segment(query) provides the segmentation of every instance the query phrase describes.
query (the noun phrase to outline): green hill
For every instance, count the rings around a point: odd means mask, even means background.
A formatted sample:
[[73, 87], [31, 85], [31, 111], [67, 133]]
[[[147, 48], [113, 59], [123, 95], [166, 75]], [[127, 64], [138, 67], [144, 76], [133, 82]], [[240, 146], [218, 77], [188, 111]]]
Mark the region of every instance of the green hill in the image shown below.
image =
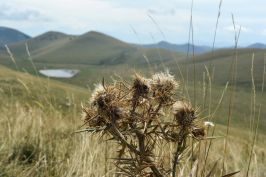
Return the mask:
[[[71, 79], [61, 80], [67, 82], [84, 86], [88, 85], [92, 85], [102, 79], [102, 77], [118, 74], [122, 74], [126, 71], [132, 72], [141, 68], [146, 69], [148, 65], [154, 67], [161, 65], [167, 61], [172, 61], [176, 58], [183, 57], [184, 53], [172, 53], [163, 49], [148, 49], [138, 48], [137, 46], [126, 43], [104, 34], [92, 31], [79, 36], [72, 36], [56, 32], [49, 32], [26, 41], [30, 52], [31, 57], [37, 69], [42, 69], [46, 68], [50, 69], [59, 68], [66, 68], [80, 70], [80, 74]], [[8, 46], [14, 56], [18, 70], [26, 71], [32, 74], [36, 74], [33, 67], [26, 50], [25, 41]], [[11, 68], [15, 68], [15, 65], [10, 58], [5, 50], [0, 53], [0, 63]]]
[[30, 39], [30, 36], [27, 35], [17, 30], [11, 28], [5, 27], [0, 27], [0, 47], [2, 47], [7, 44], [7, 45], [21, 41], [26, 41], [24, 40]]
[[[217, 84], [224, 85], [230, 78], [232, 74], [232, 68], [235, 61], [236, 61], [236, 81], [239, 86], [245, 86], [251, 87], [251, 74], [252, 58], [254, 53], [254, 61], [253, 65], [254, 69], [254, 79], [256, 85], [261, 85], [263, 78], [264, 62], [266, 50], [264, 49], [246, 49], [238, 49], [237, 50], [231, 49], [222, 49], [212, 52], [195, 56], [193, 60], [191, 56], [189, 59], [184, 58], [178, 61], [178, 65], [182, 68], [183, 73], [188, 73], [188, 78], [193, 81], [194, 75], [194, 63], [195, 65], [196, 75], [196, 80], [202, 81], [204, 71], [207, 77], [206, 67], [208, 68], [212, 65], [212, 73], [214, 73], [213, 78], [213, 82]], [[175, 62], [171, 61], [165, 64], [170, 70], [176, 73], [180, 73], [177, 70], [177, 66]]]
[[[44, 52], [49, 52], [50, 50], [54, 50], [58, 47], [64, 44], [70, 40], [76, 36], [74, 36], [68, 35], [63, 33], [50, 31], [51, 32], [47, 32], [34, 38], [29, 39], [24, 41], [18, 42], [14, 44], [9, 45], [9, 47], [12, 52], [18, 60], [24, 60], [28, 58], [28, 55], [26, 49], [26, 42], [29, 50], [32, 56], [34, 56], [36, 54], [41, 54]], [[2, 51], [2, 53], [5, 53], [5, 51]]]
[[[49, 32], [26, 41], [29, 47], [30, 52], [33, 60], [40, 63], [73, 64], [107, 65], [126, 64], [140, 64], [147, 63], [142, 55], [146, 55], [148, 59], [149, 57], [151, 63], [158, 63], [162, 61], [167, 61], [172, 59], [172, 55], [164, 49], [160, 49], [160, 51], [157, 49], [139, 49], [137, 46], [126, 43], [101, 33], [92, 31], [79, 36], [72, 36], [61, 33], [55, 32]], [[20, 43], [15, 44], [8, 46], [14, 55], [18, 60], [24, 60], [28, 58], [27, 53], [25, 49], [25, 41]], [[157, 55], [159, 51], [160, 55]]]
[[19, 102], [25, 106], [35, 107], [35, 106], [43, 108], [52, 106], [58, 109], [68, 109], [70, 105], [68, 104], [80, 103], [81, 100], [85, 101], [87, 97], [88, 91], [87, 89], [82, 88], [64, 83], [48, 79], [36, 77], [29, 74], [15, 71], [12, 70], [0, 65], [0, 94], [1, 102], [0, 100], [1, 105], [11, 101]]

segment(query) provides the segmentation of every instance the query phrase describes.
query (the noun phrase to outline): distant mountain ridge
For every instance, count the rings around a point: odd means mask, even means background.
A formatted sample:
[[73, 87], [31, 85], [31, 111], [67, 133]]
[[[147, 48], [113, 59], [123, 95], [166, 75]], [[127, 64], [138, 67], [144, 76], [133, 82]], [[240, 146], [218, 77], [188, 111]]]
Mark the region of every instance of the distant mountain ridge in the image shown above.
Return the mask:
[[165, 41], [161, 41], [161, 42], [155, 44], [151, 44], [141, 45], [142, 47], [147, 48], [158, 48], [165, 49], [176, 52], [180, 52], [185, 53], [190, 52], [188, 53], [193, 53], [194, 50], [194, 53], [199, 54], [208, 52], [212, 50], [212, 48], [207, 46], [193, 45], [188, 43], [184, 44], [173, 44]]
[[[63, 44], [66, 44], [66, 47], [69, 46], [69, 48], [77, 48], [78, 45], [83, 51], [77, 49], [75, 50], [85, 54], [89, 53], [85, 49], [85, 45], [88, 45], [96, 49], [95, 46], [99, 48], [108, 49], [102, 46], [109, 46], [108, 50], [112, 48], [116, 50], [120, 47], [120, 57], [123, 57], [128, 52], [121, 52], [123, 51], [127, 51], [127, 49], [133, 50], [134, 46], [140, 47], [144, 49], [152, 49], [158, 53], [159, 51], [155, 49], [163, 49], [166, 51], [171, 51], [181, 53], [191, 53], [200, 54], [207, 53], [212, 51], [212, 47], [204, 45], [193, 45], [189, 43], [181, 44], [176, 44], [165, 41], [160, 42], [152, 44], [135, 44], [133, 45], [129, 43], [121, 41], [120, 40], [102, 33], [94, 31], [92, 31], [79, 35], [71, 35], [60, 32], [54, 31], [49, 31], [37, 36], [32, 38], [28, 35], [15, 29], [7, 27], [0, 27], [0, 49], [4, 49], [4, 45], [7, 44], [14, 47], [19, 47], [24, 50], [26, 40], [29, 44], [31, 49], [40, 55], [43, 53], [50, 52], [53, 50], [61, 48], [64, 49]], [[239, 48], [249, 48], [266, 49], [266, 44], [260, 43], [256, 43], [243, 47]], [[77, 40], [76, 42], [68, 43], [72, 40]], [[113, 43], [117, 47], [111, 47]], [[105, 42], [109, 43], [111, 45], [106, 45]], [[225, 46], [221, 48], [226, 48]], [[39, 49], [41, 50], [34, 50]]]
[[24, 33], [14, 29], [6, 27], [0, 27], [0, 46], [9, 45], [17, 42], [24, 41], [31, 38], [30, 36]]
[[249, 48], [255, 48], [262, 49], [266, 49], [266, 44], [260, 43], [256, 43], [252, 44], [246, 47]]

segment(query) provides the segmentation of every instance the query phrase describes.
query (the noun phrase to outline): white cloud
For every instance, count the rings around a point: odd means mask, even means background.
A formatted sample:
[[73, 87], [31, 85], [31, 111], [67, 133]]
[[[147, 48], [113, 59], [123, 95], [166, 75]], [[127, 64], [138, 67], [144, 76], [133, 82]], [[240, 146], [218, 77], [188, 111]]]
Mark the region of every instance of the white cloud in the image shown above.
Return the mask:
[[[168, 0], [167, 2], [160, 0], [136, 0], [134, 1], [128, 0], [37, 0], [10, 0], [0, 3], [0, 16], [1, 25], [6, 25], [16, 28], [32, 35], [36, 35], [49, 30], [59, 30], [63, 32], [78, 34], [91, 30], [97, 30], [130, 42], [138, 42], [130, 27], [133, 26], [136, 30], [142, 42], [148, 43], [152, 41], [150, 35], [153, 34], [157, 40], [163, 40], [161, 34], [146, 14], [150, 14], [156, 21], [169, 40], [172, 42], [182, 42], [187, 41], [190, 16], [190, 11], [191, 1], [183, 0]], [[266, 24], [266, 17], [262, 16], [266, 2], [259, 0], [236, 0], [232, 1], [223, 1], [217, 34], [217, 44], [219, 39], [223, 40], [229, 37], [234, 30], [232, 23], [231, 14], [234, 14], [235, 18], [236, 24], [242, 24], [241, 31], [248, 35], [252, 35], [252, 31], [259, 31], [258, 27], [262, 24]], [[193, 17], [193, 24], [195, 35], [195, 40], [200, 41], [211, 41], [215, 26], [218, 10], [220, 0], [194, 0]], [[5, 4], [9, 6], [9, 10], [3, 6], [1, 4]], [[240, 25], [236, 25], [236, 29], [239, 29]]]
[[30, 20], [32, 21], [37, 20], [41, 20], [43, 21], [50, 20], [42, 14], [36, 9], [27, 7], [20, 7], [14, 4], [10, 3], [2, 3], [0, 6], [1, 11], [0, 12], [0, 19], [2, 20], [19, 21], [26, 21]]

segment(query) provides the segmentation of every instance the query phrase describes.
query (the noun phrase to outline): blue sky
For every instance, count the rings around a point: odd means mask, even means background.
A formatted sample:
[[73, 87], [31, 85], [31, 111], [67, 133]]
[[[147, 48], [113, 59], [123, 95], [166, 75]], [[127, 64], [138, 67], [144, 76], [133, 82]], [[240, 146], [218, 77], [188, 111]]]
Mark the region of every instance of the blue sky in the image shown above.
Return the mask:
[[[91, 30], [99, 31], [131, 43], [152, 43], [164, 40], [174, 43], [184, 43], [188, 41], [188, 33], [190, 18], [190, 13], [191, 1], [189, 0], [92, 0], [11, 0], [5, 1], [1, 0], [0, 5], [0, 26], [6, 26], [18, 29], [32, 36], [35, 36], [50, 30], [63, 32], [71, 34], [81, 34]], [[241, 27], [241, 32], [239, 41], [240, 45], [245, 45], [257, 42], [266, 43], [266, 12], [265, 14], [266, 1], [262, 0], [223, 0], [217, 34], [216, 46], [229, 46], [234, 45], [234, 30], [231, 16], [234, 15], [235, 23], [237, 28]], [[194, 43], [197, 44], [211, 45], [213, 40], [215, 26], [220, 0], [194, 0], [193, 11]], [[150, 18], [151, 16], [156, 21], [156, 25]]]

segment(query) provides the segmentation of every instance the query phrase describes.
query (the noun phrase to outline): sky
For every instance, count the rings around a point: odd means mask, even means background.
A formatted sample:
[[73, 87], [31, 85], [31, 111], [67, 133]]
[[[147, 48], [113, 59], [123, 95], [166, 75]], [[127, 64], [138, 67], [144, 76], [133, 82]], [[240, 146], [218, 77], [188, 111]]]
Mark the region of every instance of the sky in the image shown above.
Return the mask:
[[[189, 31], [191, 11], [192, 6], [192, 13], [193, 35], [194, 43], [200, 45], [212, 45], [219, 8], [220, 0], [194, 0], [193, 5], [191, 0], [5, 0], [0, 0], [0, 26], [5, 26], [17, 29], [31, 36], [36, 36], [48, 31], [58, 31], [70, 34], [82, 34], [89, 31], [99, 31], [124, 41], [132, 43], [153, 43], [161, 41], [166, 41], [179, 44], [188, 42], [189, 38]], [[222, 0], [221, 13], [218, 23], [217, 34], [215, 46], [233, 46], [235, 42], [235, 33], [241, 28], [239, 40], [239, 45], [243, 46], [257, 42], [266, 43], [266, 15], [265, 10], [266, 4], [266, 0]], [[232, 15], [234, 18], [234, 26], [233, 24]]]

